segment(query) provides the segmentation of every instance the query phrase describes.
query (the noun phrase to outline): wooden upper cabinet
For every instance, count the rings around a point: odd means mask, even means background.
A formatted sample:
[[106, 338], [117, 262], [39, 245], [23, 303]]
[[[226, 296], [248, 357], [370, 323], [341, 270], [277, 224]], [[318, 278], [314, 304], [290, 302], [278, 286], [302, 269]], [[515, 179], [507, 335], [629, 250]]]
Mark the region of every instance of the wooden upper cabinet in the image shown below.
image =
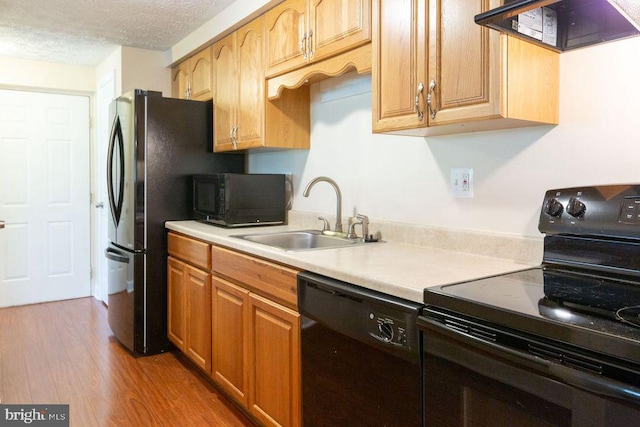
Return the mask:
[[309, 0], [309, 24], [308, 35], [310, 47], [309, 56], [309, 61], [318, 61], [366, 43], [371, 40], [371, 0]]
[[[426, 111], [429, 125], [454, 122], [485, 117], [497, 116], [500, 112], [500, 36], [498, 32], [475, 24], [473, 20], [475, 15], [500, 5], [500, 1], [474, 0], [435, 0], [430, 2], [429, 14], [433, 33], [429, 40], [429, 51], [434, 54], [429, 63], [429, 80], [425, 83], [427, 96], [431, 86], [432, 108], [435, 113], [434, 118], [427, 104]], [[435, 58], [435, 52], [440, 52], [440, 58]]]
[[266, 64], [267, 68], [266, 77], [272, 77], [301, 67], [309, 63], [322, 60], [369, 42], [371, 38], [371, 0], [287, 0], [266, 13]]
[[204, 101], [212, 99], [212, 85], [211, 52], [211, 48], [207, 48], [190, 58], [189, 63], [191, 80], [190, 99]]
[[373, 46], [374, 50], [372, 64], [372, 87], [373, 99], [372, 108], [374, 132], [419, 127], [425, 123], [416, 113], [415, 102], [419, 86], [427, 81], [427, 29], [426, 0], [396, 0], [392, 2], [375, 0], [373, 18]]
[[265, 13], [266, 43], [267, 77], [283, 73], [306, 64], [307, 58], [304, 52], [306, 48], [307, 6], [307, 0], [288, 0]]
[[248, 148], [262, 145], [264, 126], [265, 91], [264, 62], [263, 19], [259, 18], [239, 29], [236, 34], [238, 71], [237, 75], [238, 91], [236, 119], [237, 129], [236, 134], [238, 148]]
[[183, 99], [187, 99], [188, 94], [189, 80], [189, 61], [185, 60], [177, 65], [172, 69], [172, 97], [177, 98]]
[[500, 5], [501, 0], [397, 0], [392, 3], [376, 0], [374, 4], [372, 93], [373, 131], [425, 136], [557, 123], [558, 117], [558, 89], [559, 65], [557, 53], [517, 40], [473, 23], [473, 16]]
[[263, 18], [258, 18], [216, 43], [213, 48], [214, 90], [214, 151], [226, 151], [241, 150], [261, 146], [263, 142], [265, 97], [264, 92], [263, 39]]
[[214, 120], [214, 150], [219, 151], [230, 150], [234, 149], [233, 144], [233, 132], [236, 122], [236, 113], [238, 80], [237, 75], [236, 44], [236, 33], [233, 33], [222, 39], [213, 45], [213, 67]]
[[261, 147], [282, 148], [308, 148], [310, 124], [309, 115], [309, 91], [308, 87], [286, 92], [282, 97], [274, 101], [267, 101], [265, 92], [266, 88], [264, 69], [265, 48], [264, 43], [264, 16], [260, 16], [213, 45], [214, 117], [214, 152], [241, 150]]
[[207, 48], [202, 51], [176, 65], [172, 70], [172, 96], [176, 98], [199, 100], [204, 101], [212, 99], [212, 80], [211, 57], [212, 53], [211, 48]]

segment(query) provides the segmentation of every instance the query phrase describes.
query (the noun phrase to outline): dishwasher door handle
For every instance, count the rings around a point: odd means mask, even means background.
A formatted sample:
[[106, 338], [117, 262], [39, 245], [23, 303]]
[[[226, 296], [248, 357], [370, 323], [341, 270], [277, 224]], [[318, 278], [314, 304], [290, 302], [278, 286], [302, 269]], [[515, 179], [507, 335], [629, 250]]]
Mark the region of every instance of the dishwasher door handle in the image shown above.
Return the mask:
[[346, 298], [359, 303], [362, 303], [362, 299], [358, 298], [354, 296], [337, 290], [314, 283], [310, 283], [309, 286], [318, 290], [336, 297]]

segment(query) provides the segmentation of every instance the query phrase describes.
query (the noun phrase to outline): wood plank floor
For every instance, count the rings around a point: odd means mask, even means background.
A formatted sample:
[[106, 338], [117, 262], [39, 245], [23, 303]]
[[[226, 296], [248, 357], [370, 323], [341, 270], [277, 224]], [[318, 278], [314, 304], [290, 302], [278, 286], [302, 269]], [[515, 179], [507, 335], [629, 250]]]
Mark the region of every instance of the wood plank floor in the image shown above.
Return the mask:
[[0, 309], [0, 402], [7, 404], [41, 403], [46, 404], [64, 403], [70, 405], [70, 425], [74, 427], [99, 426], [253, 426], [251, 422], [210, 384], [202, 374], [178, 353], [167, 353], [148, 357], [134, 358], [114, 338], [107, 321], [107, 311], [104, 305], [93, 298], [80, 299]]

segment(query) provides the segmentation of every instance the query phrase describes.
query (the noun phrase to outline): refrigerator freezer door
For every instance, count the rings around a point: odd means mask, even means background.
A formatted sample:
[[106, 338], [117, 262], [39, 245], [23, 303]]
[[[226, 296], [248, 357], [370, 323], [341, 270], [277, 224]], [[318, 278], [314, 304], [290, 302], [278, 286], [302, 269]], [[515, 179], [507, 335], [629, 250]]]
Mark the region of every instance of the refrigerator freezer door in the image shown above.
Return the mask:
[[117, 339], [126, 347], [133, 352], [141, 354], [145, 352], [146, 344], [145, 328], [139, 323], [144, 322], [143, 317], [137, 316], [135, 310], [141, 305], [136, 305], [136, 299], [144, 298], [139, 291], [143, 289], [144, 274], [144, 254], [125, 251], [110, 245], [104, 252], [108, 260], [108, 281], [109, 285], [108, 296], [108, 318], [109, 324]]

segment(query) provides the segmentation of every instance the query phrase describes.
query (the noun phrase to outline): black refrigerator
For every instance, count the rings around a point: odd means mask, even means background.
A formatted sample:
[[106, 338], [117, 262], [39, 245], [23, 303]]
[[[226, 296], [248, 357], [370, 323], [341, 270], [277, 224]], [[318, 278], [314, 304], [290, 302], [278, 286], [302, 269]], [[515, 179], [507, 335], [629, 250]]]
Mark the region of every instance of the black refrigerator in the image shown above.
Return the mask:
[[104, 251], [108, 261], [108, 322], [116, 338], [136, 355], [154, 354], [167, 350], [170, 346], [167, 336], [167, 239], [164, 221], [192, 219], [192, 202], [191, 175], [222, 172], [245, 172], [245, 159], [243, 154], [213, 154], [212, 149], [213, 122], [212, 101], [206, 102], [165, 98], [158, 92], [135, 90], [118, 97], [110, 106], [111, 129], [107, 159], [107, 191], [109, 200], [110, 216], [108, 231], [109, 247]]

